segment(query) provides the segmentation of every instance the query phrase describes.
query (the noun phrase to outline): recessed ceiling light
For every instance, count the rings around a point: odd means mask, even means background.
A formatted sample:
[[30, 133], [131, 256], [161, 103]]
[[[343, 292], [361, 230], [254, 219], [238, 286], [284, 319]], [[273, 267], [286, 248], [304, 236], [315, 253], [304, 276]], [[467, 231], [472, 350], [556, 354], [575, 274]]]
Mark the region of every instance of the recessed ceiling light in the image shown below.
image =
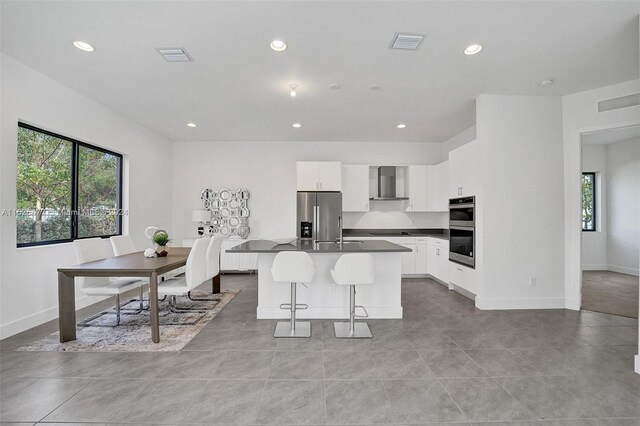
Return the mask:
[[297, 93], [296, 94], [297, 85], [293, 84], [291, 84], [290, 87], [291, 88], [290, 95], [291, 97], [295, 97]]
[[373, 85], [369, 86], [369, 90], [378, 90], [380, 89], [380, 85], [376, 84], [371, 84]]
[[190, 122], [185, 125], [188, 127], [193, 128], [197, 127], [197, 124], [192, 122]]
[[337, 90], [341, 88], [341, 85], [338, 83], [333, 83], [329, 85], [329, 88], [332, 90]]
[[399, 129], [403, 129], [407, 127], [406, 124], [402, 123], [398, 123], [396, 127]]
[[287, 45], [284, 41], [280, 40], [272, 40], [270, 44], [271, 49], [275, 51], [280, 52], [284, 51], [287, 47]]
[[291, 125], [293, 126], [291, 127], [298, 128], [302, 127], [303, 126], [299, 123], [295, 123]]
[[471, 44], [465, 48], [464, 53], [466, 55], [474, 55], [478, 53], [482, 50], [482, 45], [476, 44]]
[[539, 83], [539, 86], [542, 87], [547, 87], [551, 86], [554, 82], [554, 80], [552, 79], [546, 79]]
[[81, 41], [74, 41], [73, 44], [75, 47], [81, 50], [89, 52], [93, 52], [95, 49], [91, 44]]

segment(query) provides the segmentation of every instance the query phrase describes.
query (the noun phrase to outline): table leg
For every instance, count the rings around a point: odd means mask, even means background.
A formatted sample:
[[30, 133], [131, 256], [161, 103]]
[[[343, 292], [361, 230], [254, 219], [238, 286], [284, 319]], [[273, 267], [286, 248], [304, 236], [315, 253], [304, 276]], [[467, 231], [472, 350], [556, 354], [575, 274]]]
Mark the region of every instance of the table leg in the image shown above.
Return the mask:
[[220, 293], [221, 289], [220, 288], [220, 273], [212, 278], [212, 294], [216, 294]]
[[159, 322], [158, 292], [158, 277], [156, 272], [152, 272], [150, 276], [149, 281], [149, 302], [150, 306], [151, 326], [152, 341], [155, 343], [159, 343], [160, 339]]
[[67, 275], [61, 272], [58, 272], [58, 290], [59, 312], [59, 319], [60, 343], [77, 339], [76, 338], [76, 324], [75, 301], [75, 291], [74, 278]]

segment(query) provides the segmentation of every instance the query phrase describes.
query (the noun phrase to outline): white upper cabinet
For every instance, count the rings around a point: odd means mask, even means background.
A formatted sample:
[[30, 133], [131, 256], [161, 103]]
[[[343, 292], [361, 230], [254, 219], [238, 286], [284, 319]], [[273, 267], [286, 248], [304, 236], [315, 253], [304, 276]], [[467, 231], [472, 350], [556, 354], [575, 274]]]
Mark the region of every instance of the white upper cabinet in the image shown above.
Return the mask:
[[367, 165], [342, 165], [342, 173], [343, 211], [350, 212], [358, 212], [369, 211], [370, 175], [370, 167]]
[[478, 160], [477, 149], [477, 143], [475, 140], [449, 152], [449, 196], [452, 198], [467, 196], [475, 196], [477, 189], [478, 169], [477, 164]]
[[427, 165], [412, 165], [408, 167], [408, 176], [407, 183], [408, 189], [407, 193], [409, 199], [406, 211], [415, 212], [421, 212], [428, 211], [427, 194]]
[[444, 211], [448, 211], [449, 187], [449, 162], [446, 161], [439, 164], [427, 166], [427, 210], [437, 212]]
[[342, 191], [342, 166], [340, 162], [296, 162], [297, 172], [297, 191]]

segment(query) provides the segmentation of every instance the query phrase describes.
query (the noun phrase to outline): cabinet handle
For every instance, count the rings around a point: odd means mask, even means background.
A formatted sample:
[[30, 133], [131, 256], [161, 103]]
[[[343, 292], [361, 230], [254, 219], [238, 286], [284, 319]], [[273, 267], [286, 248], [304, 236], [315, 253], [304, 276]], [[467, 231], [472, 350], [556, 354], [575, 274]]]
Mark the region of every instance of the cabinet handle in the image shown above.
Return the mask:
[[458, 271], [463, 272], [463, 270], [459, 268], [456, 268]]

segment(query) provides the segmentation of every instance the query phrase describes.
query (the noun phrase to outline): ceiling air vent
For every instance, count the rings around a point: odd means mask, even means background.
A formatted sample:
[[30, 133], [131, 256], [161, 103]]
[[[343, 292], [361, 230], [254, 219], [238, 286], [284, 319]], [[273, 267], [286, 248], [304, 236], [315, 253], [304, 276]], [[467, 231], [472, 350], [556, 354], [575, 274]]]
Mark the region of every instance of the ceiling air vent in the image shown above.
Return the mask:
[[169, 62], [189, 62], [193, 61], [193, 60], [184, 48], [158, 48], [157, 51]]
[[604, 112], [623, 108], [640, 105], [640, 92], [635, 94], [629, 95], [598, 102], [598, 112]]
[[396, 33], [393, 38], [392, 42], [390, 46], [391, 49], [411, 50], [415, 50], [418, 48], [425, 36], [424, 34], [418, 34]]

